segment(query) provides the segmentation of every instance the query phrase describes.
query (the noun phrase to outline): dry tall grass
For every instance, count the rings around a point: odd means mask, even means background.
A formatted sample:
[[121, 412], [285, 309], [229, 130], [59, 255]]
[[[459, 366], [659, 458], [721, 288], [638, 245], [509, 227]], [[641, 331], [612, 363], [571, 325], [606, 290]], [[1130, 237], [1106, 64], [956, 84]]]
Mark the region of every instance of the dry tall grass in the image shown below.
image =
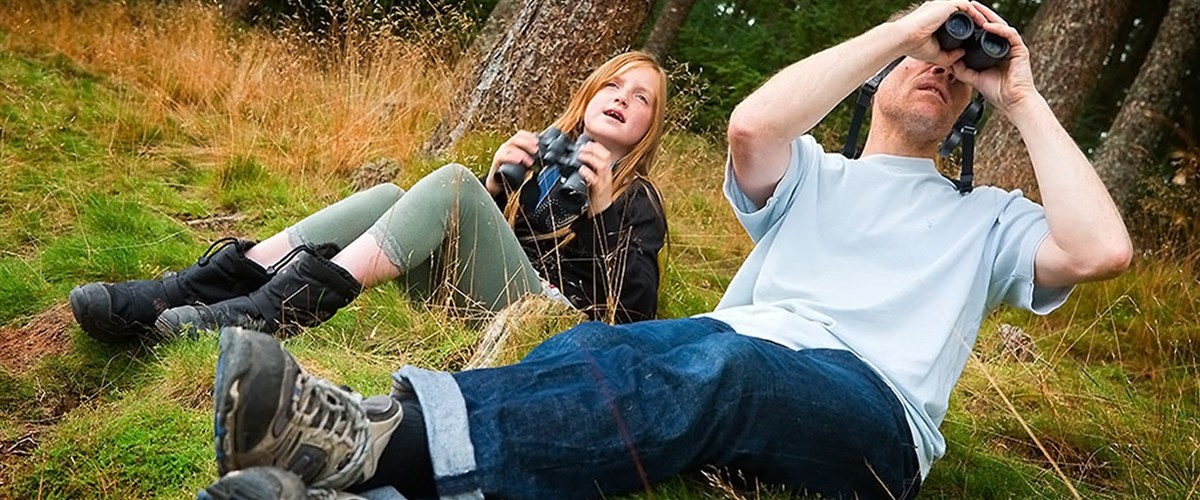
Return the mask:
[[336, 40], [316, 41], [312, 35], [289, 29], [272, 33], [258, 29], [238, 29], [224, 18], [216, 5], [199, 2], [101, 2], [80, 4], [49, 0], [12, 3], [0, 16], [0, 28], [10, 33], [3, 43], [16, 52], [53, 51], [73, 61], [78, 67], [101, 73], [133, 89], [145, 119], [177, 123], [194, 145], [180, 152], [202, 164], [215, 164], [232, 157], [254, 157], [272, 170], [314, 179], [344, 172], [359, 164], [382, 156], [407, 160], [418, 150], [438, 114], [447, 106], [453, 76], [450, 64], [424, 40], [439, 36], [437, 32], [394, 34], [386, 23], [364, 20], [343, 26]]

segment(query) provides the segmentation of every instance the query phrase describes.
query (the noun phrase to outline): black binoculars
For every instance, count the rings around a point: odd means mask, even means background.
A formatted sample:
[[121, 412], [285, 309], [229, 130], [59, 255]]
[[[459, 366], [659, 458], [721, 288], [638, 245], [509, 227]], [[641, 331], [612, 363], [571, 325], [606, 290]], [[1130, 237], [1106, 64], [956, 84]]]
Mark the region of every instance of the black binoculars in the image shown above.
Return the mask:
[[[550, 126], [538, 136], [538, 151], [534, 158], [534, 163], [530, 168], [537, 172], [544, 168], [557, 167], [564, 197], [571, 205], [580, 207], [580, 212], [588, 206], [588, 189], [579, 171], [582, 164], [578, 158], [581, 147], [592, 139], [585, 133], [581, 134], [574, 140], [557, 128]], [[525, 176], [526, 167], [518, 164], [505, 163], [500, 166], [495, 175], [508, 191], [514, 191], [519, 187]]]
[[1009, 56], [1010, 45], [1006, 39], [998, 35], [986, 31], [980, 26], [965, 12], [959, 11], [948, 17], [935, 33], [935, 37], [943, 51], [950, 51], [961, 47], [966, 51], [962, 60], [968, 68], [978, 71], [986, 70]]

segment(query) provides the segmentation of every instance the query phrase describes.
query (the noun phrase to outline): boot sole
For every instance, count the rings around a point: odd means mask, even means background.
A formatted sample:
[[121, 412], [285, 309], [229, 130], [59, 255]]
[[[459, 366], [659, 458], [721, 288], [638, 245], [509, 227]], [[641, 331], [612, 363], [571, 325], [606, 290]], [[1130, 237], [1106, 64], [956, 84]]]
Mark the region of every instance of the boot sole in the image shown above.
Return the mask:
[[[123, 343], [132, 341], [140, 338], [136, 331], [131, 331], [125, 334], [115, 333], [122, 330], [136, 330], [126, 326], [115, 324], [105, 319], [112, 315], [111, 296], [106, 288], [100, 283], [89, 283], [74, 288], [69, 293], [69, 302], [74, 319], [84, 332], [96, 339], [106, 343]], [[104, 307], [96, 307], [100, 303]]]
[[235, 327], [267, 334], [271, 334], [277, 332], [279, 327], [273, 328], [264, 321], [255, 321], [247, 319], [242, 321], [230, 320], [225, 322], [212, 318], [212, 314], [204, 309], [210, 307], [205, 305], [185, 305], [164, 310], [157, 318], [154, 324], [154, 332], [163, 339], [178, 337], [195, 338], [203, 333], [211, 334], [227, 327]]
[[[222, 476], [231, 471], [261, 465], [273, 465], [274, 459], [267, 450], [253, 450], [273, 429], [280, 406], [284, 406], [284, 420], [289, 419], [292, 388], [298, 368], [289, 365], [289, 356], [274, 338], [262, 333], [237, 327], [226, 327], [221, 330], [219, 343], [220, 349], [216, 370], [214, 393], [214, 437], [218, 470]], [[242, 399], [243, 393], [250, 399]]]
[[[196, 306], [185, 305], [179, 307], [167, 309], [160, 314], [156, 320], [154, 326], [155, 333], [162, 338], [183, 337], [195, 338], [200, 331], [196, 326], [199, 316], [194, 310]], [[186, 311], [190, 313], [188, 318], [184, 318], [180, 311]]]
[[[196, 500], [304, 500], [306, 487], [300, 479], [294, 475], [281, 477], [262, 475], [258, 477], [242, 477], [226, 476], [196, 494]], [[282, 474], [292, 474], [286, 472]]]

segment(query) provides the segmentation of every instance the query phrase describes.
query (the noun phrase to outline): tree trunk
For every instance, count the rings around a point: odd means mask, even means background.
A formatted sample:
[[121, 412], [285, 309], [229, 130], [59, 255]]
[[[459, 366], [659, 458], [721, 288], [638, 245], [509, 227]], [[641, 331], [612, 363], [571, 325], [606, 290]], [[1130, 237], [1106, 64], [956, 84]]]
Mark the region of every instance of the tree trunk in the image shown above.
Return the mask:
[[1182, 87], [1192, 57], [1198, 45], [1196, 33], [1200, 32], [1200, 0], [1171, 0], [1168, 11], [1154, 39], [1152, 46], [1105, 139], [1096, 153], [1093, 163], [1120, 208], [1127, 213], [1134, 205], [1137, 181], [1152, 165], [1155, 160], [1154, 154], [1162, 144], [1181, 96]]
[[487, 20], [472, 44], [472, 50], [468, 57], [478, 58], [491, 52], [495, 45], [504, 35], [521, 5], [520, 0], [498, 0], [489, 15]]
[[[1047, 101], [1059, 121], [1069, 128], [1082, 106], [1084, 98], [1103, 68], [1105, 57], [1133, 0], [1046, 0], [1039, 9], [1024, 37], [1031, 53], [1031, 64], [1036, 86]], [[1030, 161], [1018, 131], [1008, 120], [994, 115], [977, 140], [977, 181], [981, 184], [989, 184], [1008, 189], [1018, 188], [1035, 201], [1040, 198]]]
[[599, 64], [629, 47], [643, 25], [649, 10], [649, 0], [523, 0], [508, 26], [457, 92], [448, 116], [444, 117], [428, 143], [428, 149], [438, 152], [447, 151], [468, 131], [476, 127], [510, 132], [522, 128], [539, 131], [563, 110], [571, 94], [582, 80]]
[[659, 61], [664, 61], [671, 49], [681, 26], [691, 10], [695, 0], [669, 0], [656, 20], [653, 28], [644, 45], [643, 50], [657, 57]]

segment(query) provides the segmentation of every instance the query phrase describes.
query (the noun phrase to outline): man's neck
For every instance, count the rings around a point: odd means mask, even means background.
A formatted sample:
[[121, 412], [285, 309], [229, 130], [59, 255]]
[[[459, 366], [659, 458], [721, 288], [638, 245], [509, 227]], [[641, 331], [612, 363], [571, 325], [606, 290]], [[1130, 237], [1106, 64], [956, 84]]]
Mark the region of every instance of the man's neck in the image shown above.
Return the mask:
[[896, 132], [896, 127], [873, 127], [868, 136], [862, 152], [862, 156], [878, 154], [919, 158], [932, 158], [936, 156], [939, 145], [939, 140], [918, 139]]
[[932, 137], [927, 133], [922, 133], [924, 128], [913, 124], [897, 124], [892, 117], [876, 113], [871, 120], [871, 126], [866, 137], [866, 142], [863, 146], [863, 156], [874, 155], [881, 155], [904, 156], [915, 158], [933, 158], [937, 156], [937, 147], [941, 145], [942, 139], [939, 135]]

